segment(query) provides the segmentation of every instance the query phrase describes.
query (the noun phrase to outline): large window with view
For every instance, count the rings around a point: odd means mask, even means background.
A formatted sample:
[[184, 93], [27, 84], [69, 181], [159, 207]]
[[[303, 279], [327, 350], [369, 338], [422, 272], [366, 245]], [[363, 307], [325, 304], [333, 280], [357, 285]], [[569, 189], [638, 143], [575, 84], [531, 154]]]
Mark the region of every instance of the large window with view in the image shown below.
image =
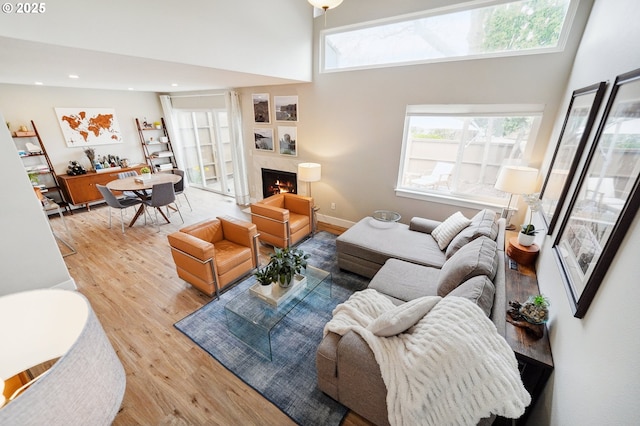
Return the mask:
[[405, 120], [405, 128], [397, 190], [401, 195], [421, 197], [430, 195], [463, 201], [496, 204], [504, 204], [507, 194], [493, 188], [502, 164], [522, 164], [536, 136], [542, 113], [542, 105], [464, 105], [454, 106], [422, 105], [408, 107]]
[[326, 30], [321, 34], [322, 58], [322, 71], [327, 72], [438, 61], [456, 60], [494, 56], [519, 55], [562, 50], [579, 0], [501, 0], [487, 1], [481, 0], [397, 18]]

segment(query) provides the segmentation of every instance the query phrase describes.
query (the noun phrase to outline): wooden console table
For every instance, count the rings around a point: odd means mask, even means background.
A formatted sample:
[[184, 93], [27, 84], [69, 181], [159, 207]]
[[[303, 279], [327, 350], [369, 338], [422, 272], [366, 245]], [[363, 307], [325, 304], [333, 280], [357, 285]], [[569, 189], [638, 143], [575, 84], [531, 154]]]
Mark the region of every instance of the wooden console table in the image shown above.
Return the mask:
[[65, 191], [69, 202], [74, 205], [84, 204], [89, 210], [89, 203], [104, 199], [96, 187], [97, 184], [104, 185], [111, 181], [118, 179], [118, 173], [136, 170], [140, 174], [140, 169], [146, 166], [144, 163], [133, 167], [120, 169], [115, 171], [102, 173], [90, 172], [82, 175], [70, 176], [66, 174], [57, 176], [61, 186]]
[[[545, 325], [544, 336], [539, 339], [534, 338], [522, 328], [507, 322], [506, 326], [505, 339], [514, 351], [517, 360], [524, 386], [531, 395], [532, 401], [522, 417], [517, 420], [516, 424], [525, 424], [532, 408], [541, 394], [554, 367], [547, 327]], [[505, 253], [506, 271], [505, 275], [507, 303], [511, 301], [525, 302], [529, 296], [539, 294], [539, 289], [534, 265], [529, 266], [517, 264]], [[514, 232], [508, 231], [505, 239], [507, 246]], [[505, 316], [508, 308], [506, 305]]]

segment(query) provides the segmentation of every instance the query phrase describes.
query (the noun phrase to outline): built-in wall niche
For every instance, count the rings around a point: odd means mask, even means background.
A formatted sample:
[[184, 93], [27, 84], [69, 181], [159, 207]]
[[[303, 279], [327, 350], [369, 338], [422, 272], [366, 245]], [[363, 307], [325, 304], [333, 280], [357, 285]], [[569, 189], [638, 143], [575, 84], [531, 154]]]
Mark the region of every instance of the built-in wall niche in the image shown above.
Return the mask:
[[297, 174], [293, 172], [289, 172], [277, 170], [262, 168], [263, 197], [265, 198], [280, 193], [292, 193], [297, 194]]

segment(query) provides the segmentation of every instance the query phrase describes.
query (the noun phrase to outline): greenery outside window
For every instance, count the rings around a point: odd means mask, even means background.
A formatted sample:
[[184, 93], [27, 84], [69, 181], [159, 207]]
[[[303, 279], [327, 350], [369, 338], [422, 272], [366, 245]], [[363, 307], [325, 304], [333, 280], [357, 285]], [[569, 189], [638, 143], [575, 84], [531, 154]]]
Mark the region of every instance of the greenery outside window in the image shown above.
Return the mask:
[[508, 195], [494, 188], [498, 173], [503, 164], [526, 164], [525, 160], [535, 140], [542, 115], [543, 105], [415, 105], [407, 107], [402, 150], [396, 191], [401, 195], [422, 197], [426, 195], [433, 195], [454, 200], [482, 203], [492, 205], [503, 205]]
[[328, 72], [387, 66], [392, 66], [496, 56], [517, 55], [558, 51], [563, 49], [579, 0], [478, 0], [457, 5], [404, 16], [327, 30], [321, 33], [321, 72]]

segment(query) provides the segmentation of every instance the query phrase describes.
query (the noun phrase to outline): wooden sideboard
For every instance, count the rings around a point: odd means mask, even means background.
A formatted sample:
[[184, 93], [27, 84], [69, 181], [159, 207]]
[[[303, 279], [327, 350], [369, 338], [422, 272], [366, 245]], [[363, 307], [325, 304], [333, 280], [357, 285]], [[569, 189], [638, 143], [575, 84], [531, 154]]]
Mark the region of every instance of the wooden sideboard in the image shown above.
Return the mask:
[[140, 169], [147, 165], [141, 164], [136, 166], [103, 173], [89, 172], [83, 175], [70, 176], [66, 174], [58, 175], [59, 182], [66, 194], [68, 202], [74, 205], [79, 205], [83, 204], [89, 209], [89, 203], [104, 199], [96, 187], [97, 184], [104, 185], [111, 181], [118, 179], [118, 173], [129, 171], [136, 171], [140, 174]]
[[[547, 327], [544, 325], [544, 336], [539, 339], [532, 337], [525, 329], [506, 322], [505, 339], [514, 351], [517, 360], [524, 386], [531, 395], [532, 401], [525, 413], [516, 423], [525, 424], [532, 408], [541, 394], [554, 367]], [[529, 296], [540, 294], [534, 266], [528, 266], [517, 263], [505, 254], [506, 268], [506, 274], [505, 278], [507, 303], [511, 301], [525, 302]], [[507, 231], [506, 245], [508, 244], [513, 232]], [[505, 306], [505, 316], [509, 307]]]

